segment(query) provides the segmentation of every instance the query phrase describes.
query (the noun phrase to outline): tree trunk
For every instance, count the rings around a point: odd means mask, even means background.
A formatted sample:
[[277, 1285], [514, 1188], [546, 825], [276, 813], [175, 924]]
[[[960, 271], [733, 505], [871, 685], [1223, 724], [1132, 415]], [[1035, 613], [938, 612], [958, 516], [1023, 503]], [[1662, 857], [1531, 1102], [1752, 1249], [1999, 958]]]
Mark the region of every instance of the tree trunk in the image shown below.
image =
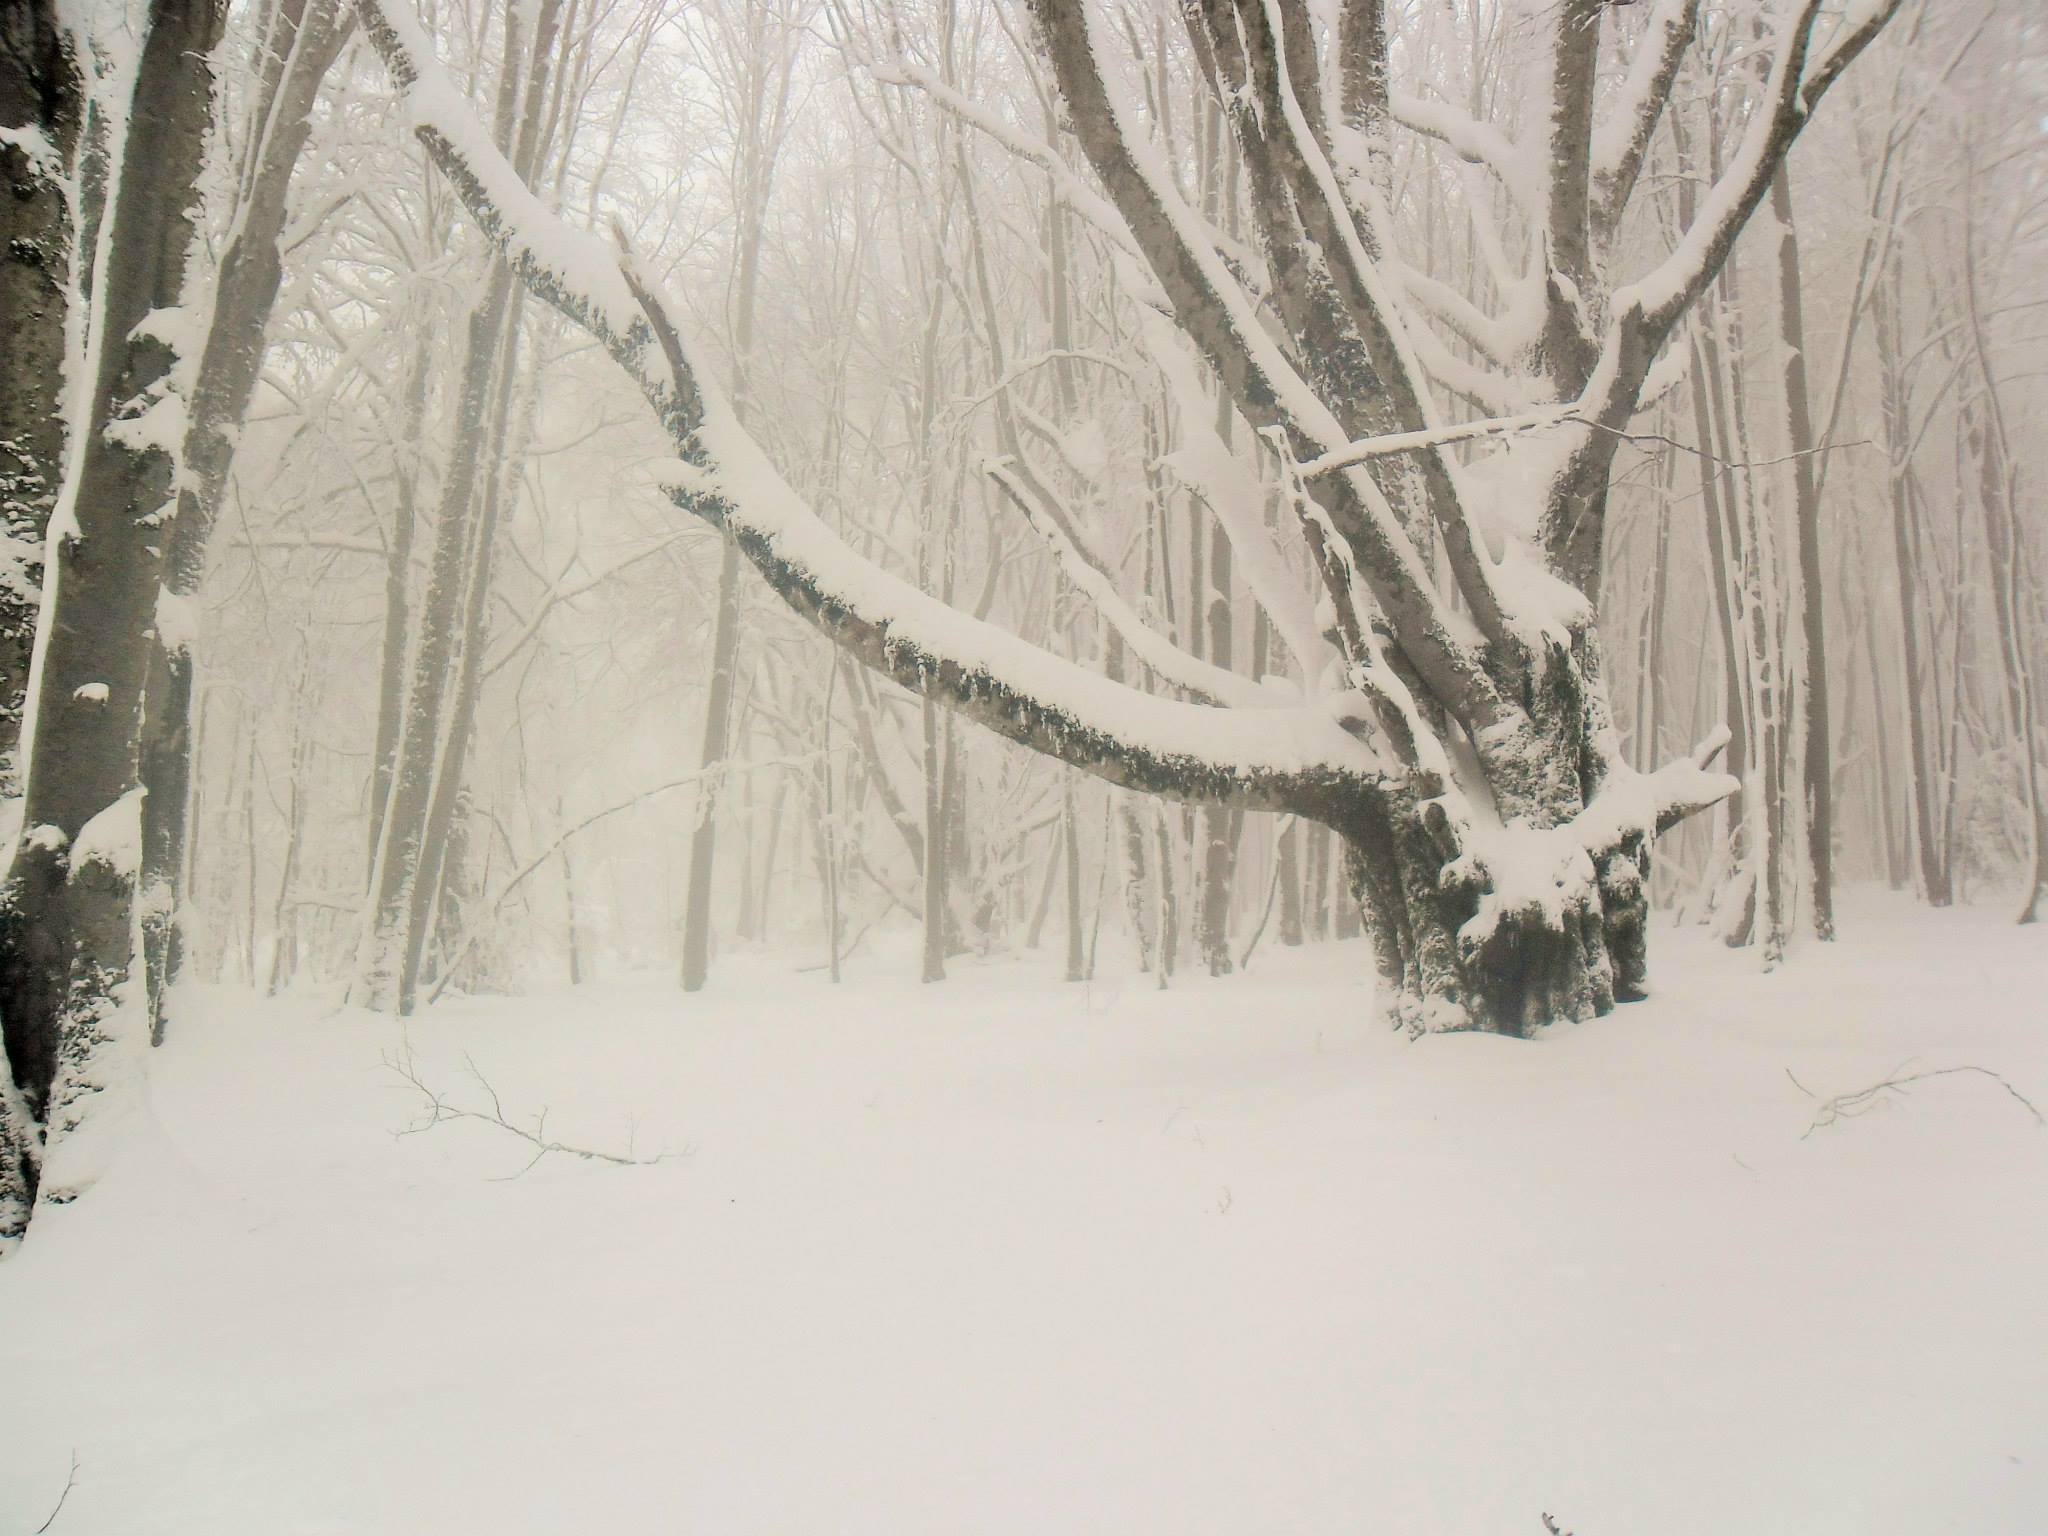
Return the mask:
[[[456, 410], [457, 439], [444, 485], [427, 585], [422, 596], [410, 685], [351, 994], [362, 1005], [387, 1011], [410, 1005], [408, 978], [418, 976], [418, 903], [433, 899], [441, 850], [432, 844], [436, 785], [451, 757], [450, 718], [469, 606], [465, 600], [473, 573], [488, 568], [488, 554], [473, 542], [489, 498], [484, 459], [506, 382], [514, 276], [504, 260], [492, 260], [484, 289], [469, 316]], [[509, 19], [496, 102], [495, 137], [522, 182], [530, 176], [538, 147], [542, 91], [560, 13], [560, 0], [544, 0], [535, 19], [535, 42], [529, 55], [516, 13]], [[522, 63], [526, 63], [525, 111], [520, 112]], [[446, 833], [445, 793], [439, 830]]]
[[1832, 734], [1820, 546], [1820, 499], [1811, 404], [1807, 376], [1799, 249], [1788, 167], [1781, 162], [1771, 183], [1772, 209], [1780, 229], [1778, 258], [1780, 334], [1784, 347], [1784, 385], [1795, 500], [1794, 519], [1803, 656], [1797, 683], [1797, 701], [1802, 729], [1802, 791], [1815, 937], [1825, 942], [1834, 939]]
[[190, 730], [197, 598], [205, 573], [207, 548], [229, 477], [237, 434], [259, 379], [268, 321], [283, 277], [279, 242], [286, 223], [290, 180], [309, 133], [312, 107], [320, 85], [353, 25], [332, 0], [280, 0], [273, 17], [233, 229], [215, 275], [210, 322], [189, 409], [184, 448], [184, 465], [149, 665], [142, 736], [143, 828], [142, 904], [146, 991], [153, 1044], [163, 1039], [165, 995], [183, 959], [177, 919], [184, 895], [191, 772]]
[[387, 546], [384, 577], [385, 608], [382, 628], [375, 737], [372, 748], [364, 877], [366, 890], [375, 877], [377, 859], [403, 725], [408, 661], [411, 565], [417, 527], [418, 497], [423, 475], [423, 436], [426, 399], [433, 348], [425, 334], [415, 338], [410, 373], [402, 406], [393, 528]]
[[682, 950], [681, 980], [684, 991], [701, 990], [708, 976], [715, 846], [721, 773], [729, 751], [729, 729], [738, 650], [739, 606], [739, 554], [731, 538], [721, 540], [713, 640], [699, 765], [706, 775], [697, 800], [697, 813], [690, 844]]
[[[183, 303], [201, 157], [212, 104], [211, 56], [224, 16], [218, 4], [154, 1], [134, 78], [102, 269], [95, 277], [91, 386], [84, 447], [56, 510], [69, 529], [57, 542], [35, 679], [21, 836], [11, 877], [0, 897], [0, 1010], [13, 1077], [51, 1148], [83, 1122], [88, 1103], [119, 1080], [134, 1030], [120, 1012], [118, 990], [128, 976], [140, 836], [139, 748], [143, 690], [165, 545], [161, 529], [174, 504], [180, 444], [175, 435], [178, 341], [144, 322]], [[89, 1167], [45, 1180], [49, 1197], [66, 1194], [91, 1176]]]
[[1066, 958], [1064, 979], [1070, 983], [1087, 979], [1080, 846], [1074, 788], [1071, 775], [1064, 775], [1060, 829], [1064, 850], [1066, 910]]
[[0, 336], [7, 337], [7, 367], [0, 371], [0, 601], [0, 796], [20, 794], [20, 764], [16, 761], [39, 606], [45, 533], [63, 472], [65, 433], [60, 412], [67, 346], [66, 293], [71, 280], [72, 232], [62, 183], [78, 151], [82, 83], [55, 0], [12, 0], [0, 12], [0, 127], [10, 131], [0, 149], [0, 241]]

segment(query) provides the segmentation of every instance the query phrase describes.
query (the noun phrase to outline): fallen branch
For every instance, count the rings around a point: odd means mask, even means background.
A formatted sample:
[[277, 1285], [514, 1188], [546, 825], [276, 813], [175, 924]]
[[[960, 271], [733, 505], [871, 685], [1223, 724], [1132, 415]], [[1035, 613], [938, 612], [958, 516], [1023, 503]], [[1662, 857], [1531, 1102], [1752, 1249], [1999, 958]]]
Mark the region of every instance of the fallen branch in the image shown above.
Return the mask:
[[[2034, 1104], [1999, 1073], [1980, 1066], [1964, 1064], [1912, 1073], [1895, 1072], [1893, 1076], [1863, 1089], [1829, 1098], [1821, 1102], [1813, 1121], [1802, 1135], [1803, 1140], [1815, 1131], [1845, 1118], [1853, 1118], [1883, 1104], [1894, 1102], [1887, 1095], [1903, 1095], [1911, 1085], [1935, 1078], [1960, 1074], [1974, 1074], [1992, 1079], [2041, 1126], [2048, 1126], [2048, 1120]], [[1787, 1068], [1786, 1075], [1795, 1087], [1810, 1098], [1818, 1098]]]
[[76, 1475], [78, 1468], [78, 1458], [75, 1449], [71, 1455], [69, 1474], [66, 1483], [49, 1515], [36, 1530], [35, 1536], [40, 1536], [49, 1531], [55, 1522], [76, 1482]]
[[448, 1121], [473, 1120], [494, 1126], [533, 1146], [533, 1155], [517, 1172], [504, 1176], [505, 1182], [520, 1177], [551, 1153], [621, 1166], [649, 1166], [687, 1156], [690, 1149], [642, 1156], [635, 1151], [630, 1135], [625, 1153], [573, 1145], [548, 1138], [545, 1127], [548, 1111], [544, 1106], [530, 1128], [514, 1122], [506, 1114], [498, 1093], [466, 1052], [463, 1059], [470, 1075], [489, 1099], [489, 1110], [468, 1109], [451, 1103], [444, 1093], [429, 1086], [418, 1074], [408, 1045], [397, 1056], [385, 1055], [383, 1064], [417, 1090], [426, 1100], [426, 1118], [396, 1133], [400, 1136], [412, 1135]]

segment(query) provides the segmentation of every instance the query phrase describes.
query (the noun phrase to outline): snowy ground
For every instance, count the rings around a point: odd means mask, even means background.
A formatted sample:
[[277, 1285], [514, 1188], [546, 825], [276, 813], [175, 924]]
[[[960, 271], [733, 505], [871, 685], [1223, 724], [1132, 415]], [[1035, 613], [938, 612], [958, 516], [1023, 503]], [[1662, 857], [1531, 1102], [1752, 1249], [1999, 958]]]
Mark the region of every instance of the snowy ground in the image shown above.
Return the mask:
[[722, 965], [712, 994], [686, 1001], [661, 980], [439, 1008], [409, 1030], [421, 1076], [474, 1106], [466, 1051], [516, 1115], [549, 1106], [552, 1136], [689, 1155], [648, 1168], [542, 1161], [497, 1129], [457, 1123], [399, 1139], [420, 1101], [380, 1063], [401, 1038], [391, 1021], [203, 993], [154, 1065], [149, 1107], [111, 1177], [0, 1266], [0, 1533], [34, 1532], [78, 1468], [52, 1536], [536, 1533], [1372, 1533], [1541, 1536], [1544, 1511], [1580, 1536], [2048, 1531], [2048, 1134], [1992, 1080], [1964, 1073], [1928, 1081], [1889, 1109], [1805, 1135], [1820, 1096], [1866, 1087], [1905, 1063], [1994, 1067], [2048, 1111], [2048, 932], [1870, 903], [1850, 910], [1847, 941], [1767, 980], [1693, 933], [1659, 933], [1663, 999], [1532, 1044], [1463, 1036], [1408, 1044], [1368, 1027], [1362, 949], [1260, 953], [1251, 975], [1155, 993], [1140, 980], [1069, 988], [1020, 963], [972, 967], [933, 990], [874, 960], [838, 988], [765, 958]]

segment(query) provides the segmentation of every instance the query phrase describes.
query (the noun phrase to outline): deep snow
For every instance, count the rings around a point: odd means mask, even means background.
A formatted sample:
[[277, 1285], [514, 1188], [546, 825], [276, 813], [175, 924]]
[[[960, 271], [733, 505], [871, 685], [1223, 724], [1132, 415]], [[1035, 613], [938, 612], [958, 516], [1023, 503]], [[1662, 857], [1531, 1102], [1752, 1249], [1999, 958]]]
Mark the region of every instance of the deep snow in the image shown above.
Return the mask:
[[1849, 906], [1844, 940], [1767, 979], [1696, 931], [1658, 933], [1660, 999], [1532, 1043], [1459, 1036], [1408, 1044], [1371, 1024], [1362, 947], [1259, 951], [1249, 975], [1155, 991], [1144, 978], [1066, 987], [1030, 962], [963, 965], [945, 986], [918, 988], [903, 957], [868, 958], [837, 988], [778, 957], [730, 958], [687, 1000], [664, 978], [438, 1007], [408, 1031], [421, 1076], [473, 1106], [466, 1051], [517, 1117], [548, 1106], [550, 1136], [686, 1157], [622, 1169], [551, 1157], [516, 1179], [527, 1149], [497, 1129], [453, 1123], [401, 1138], [422, 1104], [380, 1061], [401, 1039], [391, 1020], [223, 992], [190, 992], [111, 1173], [77, 1205], [47, 1212], [0, 1277], [0, 1532], [33, 1532], [78, 1470], [51, 1536], [537, 1533], [1376, 1533], [1541, 1536], [1544, 1511], [1579, 1536], [2048, 1531], [2048, 1135], [1989, 1078], [1940, 1077], [1880, 1111], [1805, 1135], [1820, 1096], [1866, 1087], [1906, 1063], [1992, 1067], [2048, 1111], [2048, 933], [2009, 929], [1993, 911], [1934, 914], [1868, 901]]

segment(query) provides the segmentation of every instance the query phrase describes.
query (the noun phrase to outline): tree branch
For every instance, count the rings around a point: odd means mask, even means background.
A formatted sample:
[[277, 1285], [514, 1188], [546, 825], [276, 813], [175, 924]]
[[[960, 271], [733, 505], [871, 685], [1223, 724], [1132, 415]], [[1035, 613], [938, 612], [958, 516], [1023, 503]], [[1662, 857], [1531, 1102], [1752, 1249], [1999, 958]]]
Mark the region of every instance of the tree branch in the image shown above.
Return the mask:
[[1315, 808], [1379, 779], [1378, 756], [1322, 709], [1228, 710], [1168, 700], [1117, 684], [1002, 629], [954, 610], [854, 552], [791, 491], [690, 359], [665, 303], [625, 255], [562, 223], [517, 180], [432, 55], [430, 43], [401, 0], [363, 0], [364, 28], [406, 101], [416, 135], [485, 234], [535, 294], [590, 331], [639, 385], [678, 449], [669, 495], [681, 510], [731, 532], [739, 548], [783, 601], [857, 660], [1014, 741], [1120, 785], [1174, 798], [1281, 810]]

